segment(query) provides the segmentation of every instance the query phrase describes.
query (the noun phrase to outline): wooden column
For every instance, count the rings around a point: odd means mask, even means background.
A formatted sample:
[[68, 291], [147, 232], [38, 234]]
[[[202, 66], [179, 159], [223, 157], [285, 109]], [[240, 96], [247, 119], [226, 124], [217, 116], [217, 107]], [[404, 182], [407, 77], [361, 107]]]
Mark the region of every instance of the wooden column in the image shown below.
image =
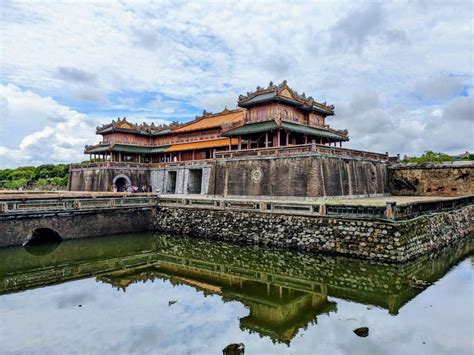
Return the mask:
[[192, 160], [195, 160], [195, 150], [193, 150], [192, 153]]
[[286, 144], [284, 145], [288, 146], [289, 144], [289, 139], [290, 133], [288, 130], [286, 133]]
[[265, 147], [268, 148], [269, 144], [269, 140], [268, 133], [267, 131], [265, 134]]
[[249, 136], [247, 140], [247, 149], [251, 149], [251, 144], [252, 140], [250, 136]]
[[181, 152], [178, 152], [178, 161], [181, 161]]
[[240, 135], [238, 138], [238, 150], [241, 150], [242, 148], [242, 138]]
[[304, 135], [304, 143], [307, 144], [308, 142], [308, 136], [306, 135]]
[[138, 163], [141, 163], [141, 156], [142, 155], [138, 154]]
[[281, 146], [280, 145], [280, 137], [281, 139], [280, 134], [280, 129], [277, 129], [277, 147]]
[[340, 140], [339, 145], [342, 149], [342, 141], [341, 142]]

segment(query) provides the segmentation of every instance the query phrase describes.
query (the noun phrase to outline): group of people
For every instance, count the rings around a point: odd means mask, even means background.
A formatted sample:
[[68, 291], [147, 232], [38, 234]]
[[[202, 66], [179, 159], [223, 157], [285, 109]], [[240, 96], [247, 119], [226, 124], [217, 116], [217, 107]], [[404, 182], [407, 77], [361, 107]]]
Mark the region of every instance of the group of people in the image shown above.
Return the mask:
[[[152, 192], [152, 190], [151, 186], [148, 186], [144, 185], [139, 188], [138, 186], [131, 185], [127, 185], [123, 191], [123, 192], [132, 193], [136, 193], [141, 192], [143, 193], [148, 192]], [[118, 191], [116, 185], [114, 185], [113, 188], [113, 192], [117, 192]]]

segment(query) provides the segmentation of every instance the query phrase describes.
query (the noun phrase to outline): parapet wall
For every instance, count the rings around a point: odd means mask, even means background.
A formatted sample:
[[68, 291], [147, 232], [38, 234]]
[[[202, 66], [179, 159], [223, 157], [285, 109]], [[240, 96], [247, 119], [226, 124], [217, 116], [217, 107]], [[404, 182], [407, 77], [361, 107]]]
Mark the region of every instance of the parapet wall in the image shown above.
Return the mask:
[[298, 216], [279, 214], [237, 211], [200, 209], [189, 207], [163, 207], [159, 206], [153, 225], [154, 230], [194, 236], [237, 243], [250, 244], [299, 250], [337, 254], [387, 262], [404, 262], [426, 253], [440, 249], [460, 239], [467, 238], [473, 227], [474, 207], [468, 206], [456, 211], [424, 216], [407, 222], [372, 221], [343, 218]]
[[444, 163], [416, 164], [397, 164], [389, 167], [390, 192], [394, 195], [417, 196], [457, 196], [474, 194], [474, 162], [470, 161], [462, 162]]

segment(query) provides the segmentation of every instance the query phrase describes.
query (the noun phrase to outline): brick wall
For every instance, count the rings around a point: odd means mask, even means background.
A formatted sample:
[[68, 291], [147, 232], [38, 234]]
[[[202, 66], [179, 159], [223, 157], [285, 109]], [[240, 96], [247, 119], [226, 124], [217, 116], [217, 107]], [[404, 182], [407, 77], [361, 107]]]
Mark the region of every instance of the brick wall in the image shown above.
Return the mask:
[[331, 196], [353, 196], [373, 194], [388, 194], [388, 181], [386, 163], [381, 161], [376, 161], [309, 154], [298, 156], [264, 157], [218, 160], [211, 171], [209, 186], [209, 194], [230, 196], [291, 196], [308, 197]]
[[434, 164], [408, 164], [404, 165], [400, 164], [395, 165], [389, 168], [390, 193], [394, 195], [439, 196], [457, 196], [470, 194], [474, 194], [474, 162], [465, 162], [444, 163]]

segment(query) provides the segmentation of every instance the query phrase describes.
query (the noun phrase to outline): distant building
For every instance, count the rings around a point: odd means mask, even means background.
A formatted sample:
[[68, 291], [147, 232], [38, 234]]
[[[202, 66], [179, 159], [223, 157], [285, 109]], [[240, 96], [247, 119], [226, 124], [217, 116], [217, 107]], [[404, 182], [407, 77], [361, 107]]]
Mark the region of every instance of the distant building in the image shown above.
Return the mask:
[[103, 136], [102, 142], [92, 146], [86, 146], [85, 151], [91, 158], [119, 162], [154, 163], [211, 159], [216, 152], [260, 148], [270, 148], [306, 144], [313, 142], [324, 145], [342, 146], [342, 142], [349, 140], [348, 132], [332, 129], [326, 122], [326, 117], [334, 115], [334, 106], [316, 102], [313, 98], [300, 95], [289, 87], [285, 81], [279, 85], [270, 84], [267, 88], [257, 87], [257, 91], [238, 96], [238, 109], [232, 110], [225, 108], [222, 112], [215, 114], [204, 111], [202, 116], [188, 123], [164, 125], [133, 124], [125, 118], [97, 128], [96, 133]]

